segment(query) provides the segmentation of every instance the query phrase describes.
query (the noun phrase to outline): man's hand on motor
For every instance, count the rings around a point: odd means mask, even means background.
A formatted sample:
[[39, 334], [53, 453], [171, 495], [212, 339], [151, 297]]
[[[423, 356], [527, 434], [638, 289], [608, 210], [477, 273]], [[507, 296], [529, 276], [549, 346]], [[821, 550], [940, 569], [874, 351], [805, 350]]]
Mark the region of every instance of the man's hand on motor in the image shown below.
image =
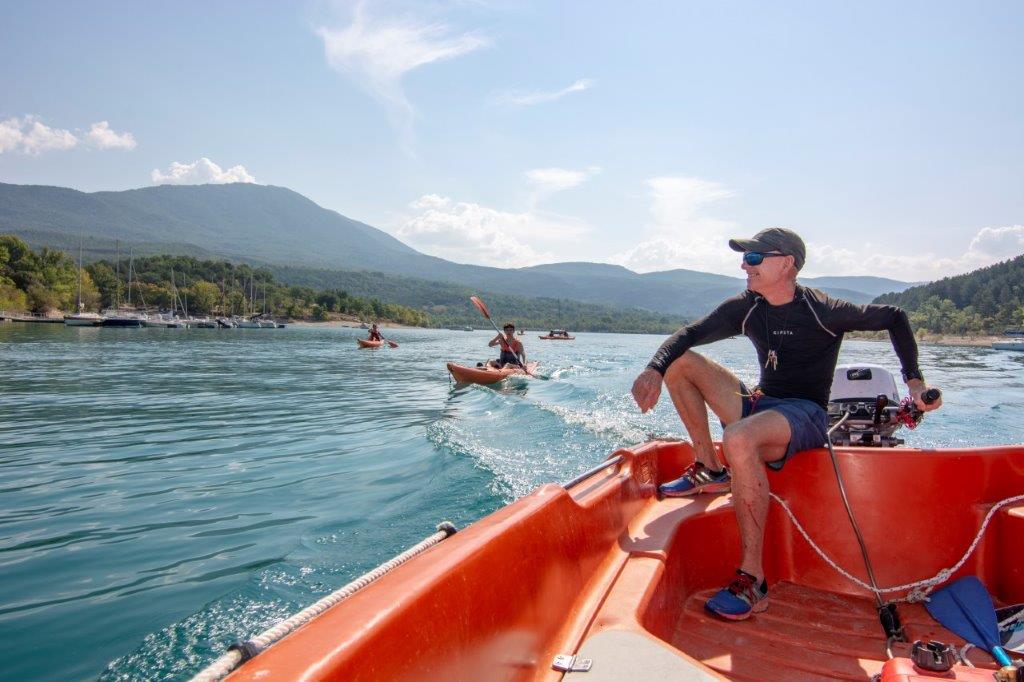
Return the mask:
[[663, 378], [655, 369], [647, 368], [636, 378], [632, 387], [632, 394], [642, 413], [645, 413], [655, 406], [660, 396]]
[[923, 412], [931, 411], [939, 408], [942, 404], [942, 400], [941, 396], [933, 402], [929, 404], [925, 403], [922, 398], [923, 393], [928, 390], [928, 386], [921, 379], [912, 379], [907, 382], [908, 389], [917, 409]]

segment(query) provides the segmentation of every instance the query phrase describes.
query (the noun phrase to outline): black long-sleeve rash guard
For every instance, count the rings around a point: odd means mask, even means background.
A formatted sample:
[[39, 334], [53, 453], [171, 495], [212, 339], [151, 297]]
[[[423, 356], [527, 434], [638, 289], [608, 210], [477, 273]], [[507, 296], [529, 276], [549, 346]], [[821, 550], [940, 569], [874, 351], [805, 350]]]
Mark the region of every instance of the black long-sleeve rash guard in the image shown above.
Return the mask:
[[[671, 363], [692, 347], [711, 343], [741, 334], [747, 336], [754, 344], [761, 365], [760, 387], [765, 394], [779, 398], [805, 398], [826, 407], [843, 336], [845, 332], [888, 330], [905, 376], [919, 376], [917, 345], [905, 311], [889, 305], [858, 305], [828, 296], [821, 291], [798, 285], [792, 302], [777, 306], [770, 305], [765, 298], [749, 290], [725, 301], [706, 317], [676, 332], [661, 345], [648, 366], [663, 375]], [[770, 350], [775, 350], [778, 360], [774, 367], [767, 362]]]

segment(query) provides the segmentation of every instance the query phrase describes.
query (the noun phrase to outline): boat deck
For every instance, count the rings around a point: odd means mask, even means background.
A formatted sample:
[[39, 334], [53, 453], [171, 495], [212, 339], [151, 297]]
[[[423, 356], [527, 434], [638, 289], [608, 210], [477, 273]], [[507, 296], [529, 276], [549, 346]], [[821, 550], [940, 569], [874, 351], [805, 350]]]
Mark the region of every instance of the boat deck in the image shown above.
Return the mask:
[[[727, 622], [706, 613], [702, 604], [715, 590], [704, 590], [689, 597], [670, 644], [733, 680], [866, 680], [880, 672], [885, 661], [884, 639], [873, 602], [869, 599], [831, 593], [783, 581], [770, 589], [770, 609], [744, 622]], [[937, 624], [920, 605], [901, 604], [900, 611], [909, 640], [933, 638], [962, 645], [963, 641]], [[895, 655], [909, 656], [909, 645], [897, 643], [893, 646]], [[983, 654], [971, 658], [978, 667], [993, 667]]]
[[[275, 679], [364, 680], [424, 680], [481, 679], [515, 682], [610, 682], [629, 678], [665, 682], [846, 680], [904, 682], [937, 678], [915, 672], [906, 643], [895, 644], [889, 661], [871, 593], [840, 575], [810, 547], [807, 537], [832, 561], [862, 580], [866, 579], [862, 556], [838, 491], [830, 456], [824, 449], [800, 454], [768, 479], [780, 502], [772, 502], [765, 531], [765, 569], [770, 585], [770, 608], [743, 622], [727, 622], [703, 611], [706, 598], [731, 578], [740, 560], [740, 541], [729, 494], [657, 500], [657, 483], [677, 477], [694, 458], [689, 445], [660, 441], [618, 451], [611, 465], [569, 487], [547, 485], [430, 549], [324, 613], [234, 672], [233, 682]], [[978, 575], [997, 603], [1024, 603], [1024, 562], [1019, 561], [1019, 540], [1024, 534], [1024, 446], [938, 450], [837, 448], [837, 456], [880, 586], [901, 585], [935, 575], [940, 568], [957, 565], [967, 548], [974, 546], [955, 575]], [[932, 639], [961, 647], [965, 643], [934, 621], [921, 605], [900, 603], [899, 611], [908, 641]], [[969, 656], [976, 668], [959, 665], [940, 679], [991, 682], [994, 663], [986, 652], [973, 649]], [[573, 655], [592, 661], [590, 671], [565, 673], [551, 665], [555, 657]], [[780, 503], [784, 503], [808, 535], [799, 531]]]

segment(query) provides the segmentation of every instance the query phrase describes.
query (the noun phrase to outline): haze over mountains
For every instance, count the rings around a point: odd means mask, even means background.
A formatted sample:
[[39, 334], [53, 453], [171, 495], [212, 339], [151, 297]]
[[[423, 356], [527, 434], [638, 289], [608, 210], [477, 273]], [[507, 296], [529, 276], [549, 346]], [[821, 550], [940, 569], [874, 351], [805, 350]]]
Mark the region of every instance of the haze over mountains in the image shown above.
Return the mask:
[[[683, 269], [639, 274], [617, 265], [567, 262], [514, 269], [505, 269], [456, 263], [418, 252], [383, 231], [321, 207], [305, 197], [286, 188], [243, 183], [190, 186], [164, 185], [123, 191], [86, 193], [62, 187], [0, 184], [0, 233], [15, 233], [34, 246], [48, 246], [76, 252], [80, 233], [85, 236], [86, 252], [93, 257], [113, 257], [114, 241], [120, 239], [122, 252], [179, 254], [274, 265], [298, 278], [311, 279], [302, 269], [315, 269], [317, 281], [332, 280], [331, 271], [367, 270], [527, 297], [561, 298], [693, 317], [705, 313], [721, 299], [744, 289], [743, 279]], [[802, 282], [856, 302], [867, 302], [884, 293], [903, 291], [912, 284], [874, 276], [801, 278]], [[345, 275], [338, 271], [331, 286], [344, 285]]]

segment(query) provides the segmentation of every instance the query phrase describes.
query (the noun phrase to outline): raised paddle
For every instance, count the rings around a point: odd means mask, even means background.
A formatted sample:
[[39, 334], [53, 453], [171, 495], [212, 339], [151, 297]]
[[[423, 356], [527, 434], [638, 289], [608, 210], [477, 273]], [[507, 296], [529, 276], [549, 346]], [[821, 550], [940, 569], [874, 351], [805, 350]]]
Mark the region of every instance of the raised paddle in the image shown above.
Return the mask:
[[[488, 309], [481, 299], [475, 296], [470, 297], [471, 302], [475, 305], [482, 314], [492, 325], [495, 330], [500, 336], [502, 333], [497, 327], [491, 317]], [[516, 364], [520, 366], [527, 375], [532, 377], [535, 376], [517, 356], [516, 359]]]
[[1012, 666], [1012, 661], [1000, 645], [1000, 638], [996, 614], [988, 591], [976, 576], [965, 576], [930, 595], [930, 599], [925, 605], [929, 613], [943, 626], [976, 646], [987, 649], [1001, 666]]

